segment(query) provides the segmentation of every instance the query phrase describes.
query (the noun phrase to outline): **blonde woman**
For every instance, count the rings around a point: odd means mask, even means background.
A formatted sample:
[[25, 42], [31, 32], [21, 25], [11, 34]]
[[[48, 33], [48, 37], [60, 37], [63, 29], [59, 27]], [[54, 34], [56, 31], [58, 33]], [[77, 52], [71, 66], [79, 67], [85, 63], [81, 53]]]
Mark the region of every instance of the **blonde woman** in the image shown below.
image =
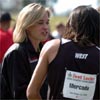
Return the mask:
[[[38, 60], [40, 51], [42, 47], [42, 43], [41, 42], [45, 40], [47, 38], [49, 30], [49, 20], [50, 14], [49, 9], [44, 7], [40, 4], [35, 3], [31, 3], [22, 9], [19, 14], [18, 17], [16, 24], [15, 31], [14, 29], [13, 37], [14, 45], [11, 46], [6, 53], [3, 60], [2, 67], [1, 93], [1, 98], [4, 99], [25, 99], [23, 100], [27, 99], [26, 96], [26, 92], [27, 86], [31, 78], [31, 76], [34, 70]], [[41, 94], [43, 99], [47, 98], [46, 97], [47, 89], [46, 82], [44, 85], [43, 83], [43, 88], [41, 88]]]

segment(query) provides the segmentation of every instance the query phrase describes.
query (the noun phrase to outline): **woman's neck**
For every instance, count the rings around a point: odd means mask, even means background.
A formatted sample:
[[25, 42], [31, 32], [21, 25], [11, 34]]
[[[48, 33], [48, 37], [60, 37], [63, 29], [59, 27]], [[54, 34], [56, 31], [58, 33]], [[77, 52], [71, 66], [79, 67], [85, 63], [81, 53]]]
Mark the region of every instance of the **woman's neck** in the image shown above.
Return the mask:
[[32, 44], [36, 52], [40, 51], [39, 50], [39, 43], [41, 42], [37, 41], [31, 41]]
[[41, 41], [33, 39], [29, 38], [36, 52], [40, 51], [39, 50], [39, 46], [40, 42]]

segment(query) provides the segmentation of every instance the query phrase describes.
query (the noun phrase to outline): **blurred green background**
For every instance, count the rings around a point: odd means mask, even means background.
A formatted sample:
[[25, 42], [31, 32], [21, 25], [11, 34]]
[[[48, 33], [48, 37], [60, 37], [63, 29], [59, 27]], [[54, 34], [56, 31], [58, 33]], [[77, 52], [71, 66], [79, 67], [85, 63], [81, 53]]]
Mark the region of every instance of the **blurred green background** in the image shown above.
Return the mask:
[[[58, 1], [61, 1], [59, 0], [0, 0], [0, 12], [5, 11], [7, 11], [11, 13], [12, 17], [16, 20], [18, 14], [23, 7], [30, 3], [35, 2], [40, 3], [45, 6], [50, 8], [52, 12], [52, 15], [50, 19], [50, 28], [51, 32], [55, 30], [55, 28], [58, 23], [62, 23], [66, 25], [67, 19], [71, 11], [72, 10], [66, 9], [66, 11], [62, 13], [59, 14], [61, 15], [57, 15], [55, 11], [54, 10], [54, 5], [58, 3]], [[96, 1], [96, 5], [99, 6], [100, 6], [100, 0], [95, 0]], [[74, 4], [75, 3], [79, 0], [73, 0]], [[60, 5], [59, 9], [63, 9], [62, 5], [61, 7]], [[15, 23], [16, 22], [12, 22], [12, 27]], [[70, 6], [66, 4], [65, 4], [65, 6]], [[59, 13], [61, 11], [57, 9]], [[84, 0], [83, 0], [83, 4], [84, 2]], [[89, 0], [92, 1], [93, 1], [93, 0]]]
[[55, 30], [56, 25], [60, 23], [64, 23], [65, 26], [67, 21], [67, 16], [54, 16], [50, 18], [50, 26], [51, 32]]
[[[50, 30], [51, 32], [55, 30], [57, 24], [62, 23], [65, 25], [66, 25], [67, 21], [67, 17], [69, 16], [51, 16], [50, 19], [50, 23], [49, 21], [50, 26]], [[19, 15], [17, 13], [15, 14], [16, 13], [12, 14], [13, 19], [17, 19], [17, 15]], [[15, 22], [12, 21], [11, 26], [12, 28], [14, 26]]]

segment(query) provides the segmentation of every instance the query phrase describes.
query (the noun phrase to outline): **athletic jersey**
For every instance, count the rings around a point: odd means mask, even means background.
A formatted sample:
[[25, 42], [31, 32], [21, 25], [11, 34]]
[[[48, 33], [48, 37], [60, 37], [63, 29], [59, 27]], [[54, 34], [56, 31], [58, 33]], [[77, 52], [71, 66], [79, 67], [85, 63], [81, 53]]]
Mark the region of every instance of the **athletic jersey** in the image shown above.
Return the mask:
[[64, 99], [68, 100], [72, 99], [71, 100], [75, 99], [80, 100], [92, 100], [92, 99], [96, 100], [100, 99], [99, 94], [99, 84], [100, 86], [99, 79], [100, 75], [99, 74], [99, 64], [100, 50], [98, 47], [94, 46], [82, 48], [72, 41], [71, 40], [61, 39], [63, 41], [61, 41], [59, 49], [57, 54], [53, 61], [49, 64], [48, 69], [48, 88], [49, 86], [48, 93], [48, 99], [52, 99], [51, 100], [55, 99], [59, 99], [63, 100]]

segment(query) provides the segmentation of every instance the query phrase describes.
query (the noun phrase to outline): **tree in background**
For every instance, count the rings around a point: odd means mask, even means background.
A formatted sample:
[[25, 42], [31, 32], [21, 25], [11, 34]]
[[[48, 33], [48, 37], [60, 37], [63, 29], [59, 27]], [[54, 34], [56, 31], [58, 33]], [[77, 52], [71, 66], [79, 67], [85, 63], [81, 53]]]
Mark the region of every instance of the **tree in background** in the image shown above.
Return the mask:
[[42, 5], [46, 5], [46, 1], [48, 0], [36, 0], [37, 3], [41, 3]]
[[23, 6], [25, 6], [30, 3], [31, 3], [31, 0], [23, 0]]
[[27, 6], [26, 5], [33, 2], [40, 3], [43, 5], [46, 5], [47, 0], [23, 0], [23, 6]]

